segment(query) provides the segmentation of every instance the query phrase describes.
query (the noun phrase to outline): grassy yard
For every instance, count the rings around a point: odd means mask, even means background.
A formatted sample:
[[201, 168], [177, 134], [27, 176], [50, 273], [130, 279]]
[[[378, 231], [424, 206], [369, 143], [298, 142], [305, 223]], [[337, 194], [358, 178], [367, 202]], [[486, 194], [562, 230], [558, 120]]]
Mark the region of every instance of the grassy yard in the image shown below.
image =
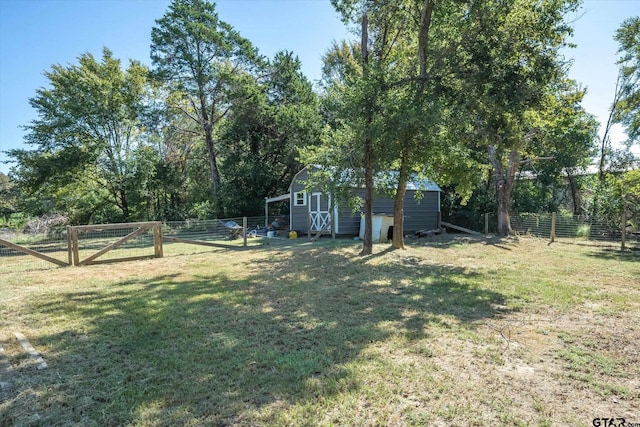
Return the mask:
[[[26, 426], [81, 425], [85, 426], [314, 425], [444, 425], [577, 425], [590, 426], [595, 417], [621, 417], [640, 424], [640, 257], [633, 253], [531, 239], [495, 240], [445, 236], [413, 243], [406, 251], [390, 251], [388, 245], [376, 245], [374, 256], [358, 257], [359, 245], [349, 240], [272, 246], [246, 251], [223, 250], [145, 261], [0, 275], [0, 341], [14, 370], [0, 378], [0, 425]], [[49, 367], [38, 371], [13, 334], [20, 331], [43, 356]]]

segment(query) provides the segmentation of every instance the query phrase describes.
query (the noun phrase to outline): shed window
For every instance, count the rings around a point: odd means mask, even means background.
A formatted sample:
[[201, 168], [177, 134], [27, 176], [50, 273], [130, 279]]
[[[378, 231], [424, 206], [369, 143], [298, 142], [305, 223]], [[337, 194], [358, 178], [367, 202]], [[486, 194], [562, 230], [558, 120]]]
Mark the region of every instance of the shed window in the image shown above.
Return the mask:
[[306, 194], [305, 190], [300, 192], [295, 192], [294, 195], [294, 206], [306, 206]]

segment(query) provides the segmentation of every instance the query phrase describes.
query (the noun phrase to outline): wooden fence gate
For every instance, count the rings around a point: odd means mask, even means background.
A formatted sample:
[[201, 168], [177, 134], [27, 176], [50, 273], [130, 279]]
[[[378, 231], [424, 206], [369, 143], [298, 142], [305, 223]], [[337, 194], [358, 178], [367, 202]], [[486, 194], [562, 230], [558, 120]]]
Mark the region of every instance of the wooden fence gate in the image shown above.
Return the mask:
[[[159, 258], [163, 257], [162, 237], [162, 224], [158, 221], [153, 222], [145, 222], [114, 224], [71, 226], [67, 226], [67, 237], [69, 249], [69, 265], [73, 265], [77, 266], [95, 264], [107, 262], [128, 261], [152, 258]], [[121, 230], [135, 227], [135, 230], [116, 241], [104, 247], [97, 252], [84, 259], [80, 260], [78, 232], [85, 231]], [[117, 258], [105, 261], [96, 259], [106, 253], [141, 235], [150, 230], [153, 232], [154, 254], [142, 256]]]

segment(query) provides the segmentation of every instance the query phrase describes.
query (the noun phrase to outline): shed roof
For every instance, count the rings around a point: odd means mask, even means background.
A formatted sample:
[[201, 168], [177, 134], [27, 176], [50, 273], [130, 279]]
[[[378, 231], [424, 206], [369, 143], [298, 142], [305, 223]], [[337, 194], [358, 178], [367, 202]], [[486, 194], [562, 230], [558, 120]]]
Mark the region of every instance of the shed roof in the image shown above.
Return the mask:
[[[427, 178], [421, 178], [416, 174], [412, 174], [407, 183], [407, 190], [412, 191], [442, 191], [440, 187], [432, 180]], [[397, 184], [399, 173], [396, 171], [386, 171], [377, 173], [374, 177], [375, 186], [379, 188], [394, 188]], [[340, 172], [340, 181], [353, 188], [364, 188], [364, 184], [361, 179], [357, 178], [353, 169], [345, 169]], [[298, 175], [310, 167], [308, 165], [295, 175], [291, 185], [298, 179]], [[323, 167], [319, 165], [311, 165], [312, 168], [322, 169]], [[330, 170], [336, 170], [332, 166]]]

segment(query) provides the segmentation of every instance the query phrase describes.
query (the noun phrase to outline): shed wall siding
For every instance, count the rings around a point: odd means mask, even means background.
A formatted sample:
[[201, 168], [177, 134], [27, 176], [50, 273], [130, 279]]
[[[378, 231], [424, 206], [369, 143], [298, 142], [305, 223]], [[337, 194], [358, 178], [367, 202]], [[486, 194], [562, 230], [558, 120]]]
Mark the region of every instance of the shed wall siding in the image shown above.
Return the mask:
[[305, 191], [304, 185], [298, 181], [306, 181], [308, 178], [308, 174], [306, 168], [298, 174], [296, 179], [292, 183], [290, 190], [291, 197], [290, 212], [290, 228], [302, 233], [307, 233], [307, 221], [309, 209], [308, 202], [309, 204], [308, 195], [307, 193], [307, 205], [303, 206], [294, 206], [294, 201], [295, 193], [301, 191]]
[[[439, 191], [424, 191], [420, 200], [414, 198], [416, 191], [408, 190], [405, 198], [404, 209], [405, 222], [403, 232], [409, 234], [422, 229], [434, 229], [438, 227], [440, 218], [439, 205]], [[304, 191], [304, 185], [299, 181], [304, 181], [309, 177], [306, 168], [297, 175], [290, 188], [291, 202], [291, 229], [307, 234], [307, 219], [309, 210], [308, 201], [306, 206], [294, 206], [294, 193], [300, 191]], [[350, 209], [338, 205], [338, 232], [342, 235], [358, 235], [360, 228], [360, 215], [357, 211], [354, 215]], [[393, 216], [394, 201], [388, 197], [376, 196], [374, 200], [374, 214], [387, 215]], [[354, 189], [352, 193], [364, 199], [364, 189]]]
[[[415, 191], [407, 191], [404, 204], [404, 233], [411, 234], [419, 230], [426, 229], [436, 229], [439, 225], [440, 213], [438, 210], [438, 192], [433, 191], [423, 192], [421, 200], [415, 200]], [[355, 235], [359, 234], [360, 226], [360, 213], [352, 214], [351, 209], [339, 209], [339, 214], [340, 234], [349, 235]], [[393, 216], [394, 202], [392, 199], [384, 197], [378, 197], [374, 199], [374, 207], [373, 212], [377, 215], [386, 215]], [[354, 189], [354, 193], [364, 199], [364, 189]]]

